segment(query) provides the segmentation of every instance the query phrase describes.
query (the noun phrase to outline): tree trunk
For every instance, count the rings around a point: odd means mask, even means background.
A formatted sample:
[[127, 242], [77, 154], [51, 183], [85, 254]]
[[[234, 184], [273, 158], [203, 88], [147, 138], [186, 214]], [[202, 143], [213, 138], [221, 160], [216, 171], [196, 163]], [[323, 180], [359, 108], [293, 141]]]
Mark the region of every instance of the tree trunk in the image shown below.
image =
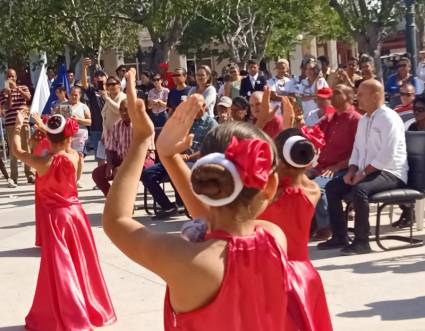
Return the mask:
[[170, 56], [171, 47], [168, 43], [160, 42], [156, 40], [152, 40], [153, 44], [153, 46], [146, 61], [147, 66], [151, 71], [156, 72], [159, 70], [159, 64], [162, 63], [168, 63]]
[[380, 57], [381, 57], [382, 42], [381, 37], [382, 33], [379, 29], [375, 29], [371, 28], [367, 34], [357, 34], [356, 39], [358, 43], [360, 53], [365, 53], [373, 57], [375, 64], [376, 75], [381, 81], [383, 78], [382, 66]]

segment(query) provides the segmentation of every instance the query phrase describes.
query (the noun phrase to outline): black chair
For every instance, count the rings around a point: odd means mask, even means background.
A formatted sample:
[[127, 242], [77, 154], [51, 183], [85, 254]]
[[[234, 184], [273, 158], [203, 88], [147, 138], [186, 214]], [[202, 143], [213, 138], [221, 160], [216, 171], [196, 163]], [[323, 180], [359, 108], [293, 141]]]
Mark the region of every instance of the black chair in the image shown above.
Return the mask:
[[[424, 244], [422, 240], [413, 238], [413, 221], [410, 225], [410, 233], [409, 237], [397, 235], [391, 235], [381, 236], [381, 215], [382, 211], [386, 206], [403, 204], [408, 206], [411, 213], [412, 220], [414, 220], [414, 206], [417, 200], [422, 200], [425, 196], [425, 132], [406, 131], [406, 140], [409, 169], [408, 176], [408, 183], [406, 188], [390, 190], [377, 193], [369, 197], [369, 202], [378, 204], [377, 210], [375, 234], [375, 240], [378, 246], [385, 251], [399, 249], [418, 247]], [[395, 240], [403, 242], [408, 244], [391, 247], [387, 247], [382, 244], [382, 240]]]

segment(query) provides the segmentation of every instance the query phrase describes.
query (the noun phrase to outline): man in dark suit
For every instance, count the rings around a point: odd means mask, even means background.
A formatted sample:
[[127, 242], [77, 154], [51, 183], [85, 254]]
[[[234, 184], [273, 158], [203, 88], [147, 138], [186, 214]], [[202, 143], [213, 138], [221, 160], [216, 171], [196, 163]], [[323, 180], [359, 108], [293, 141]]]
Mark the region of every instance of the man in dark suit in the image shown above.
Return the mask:
[[248, 99], [249, 99], [253, 92], [258, 91], [263, 91], [264, 87], [267, 83], [266, 78], [259, 74], [259, 67], [256, 61], [250, 59], [248, 62], [248, 76], [247, 76], [241, 80], [240, 95]]

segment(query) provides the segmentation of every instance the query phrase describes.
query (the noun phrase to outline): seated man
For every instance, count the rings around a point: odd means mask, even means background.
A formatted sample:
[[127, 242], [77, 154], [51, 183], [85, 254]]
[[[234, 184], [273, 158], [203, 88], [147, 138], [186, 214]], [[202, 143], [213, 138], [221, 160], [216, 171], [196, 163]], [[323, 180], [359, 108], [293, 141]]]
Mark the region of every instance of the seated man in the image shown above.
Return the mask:
[[[358, 91], [359, 106], [365, 113], [359, 121], [347, 174], [343, 177], [336, 177], [325, 186], [328, 203], [329, 218], [332, 230], [332, 238], [318, 245], [318, 249], [330, 249], [343, 247], [341, 254], [346, 255], [362, 254], [372, 252], [369, 243], [369, 196], [382, 191], [403, 187], [407, 181], [407, 172], [408, 168], [404, 125], [400, 117], [391, 109], [385, 106], [384, 89], [381, 83], [375, 80], [368, 80], [361, 84]], [[348, 244], [347, 223], [344, 217], [342, 202], [344, 198], [348, 193], [352, 193], [352, 201], [355, 214], [355, 237], [352, 243]]]
[[[153, 219], [161, 219], [176, 215], [178, 214], [178, 208], [176, 204], [171, 202], [161, 187], [161, 181], [168, 181], [169, 179], [168, 175], [164, 167], [161, 163], [156, 163], [156, 164], [142, 172], [142, 179], [143, 185], [147, 188], [155, 201], [160, 205], [161, 209]], [[206, 110], [206, 105], [203, 106], [189, 133], [194, 134], [192, 146], [183, 156], [183, 158], [190, 168], [199, 157], [199, 152], [201, 144], [208, 131], [218, 125], [216, 121], [210, 116]]]
[[[132, 131], [131, 121], [127, 109], [127, 100], [123, 100], [120, 104], [119, 112], [120, 110], [121, 119], [115, 123], [110, 132], [109, 138], [105, 147], [106, 151], [107, 163], [99, 166], [92, 171], [92, 178], [96, 185], [106, 197], [110, 188], [109, 181], [113, 179], [118, 169], [125, 157], [131, 143]], [[153, 165], [155, 156], [154, 151], [154, 146], [152, 141], [152, 146], [146, 157], [144, 168], [145, 169]]]
[[270, 101], [271, 94], [271, 90], [267, 85], [263, 92], [257, 91], [252, 94], [249, 100], [251, 113], [253, 118], [253, 124], [260, 129], [261, 129], [273, 139], [282, 131], [293, 126], [294, 122], [294, 110], [290, 102], [288, 97], [284, 96], [281, 97], [281, 102], [282, 116], [276, 115], [277, 109]]
[[412, 84], [408, 83], [404, 83], [400, 88], [400, 93], [401, 104], [397, 105], [394, 109], [394, 111], [398, 113], [402, 119], [405, 124], [409, 120], [413, 119], [413, 102], [415, 98], [415, 88]]
[[314, 240], [324, 240], [328, 239], [331, 233], [329, 226], [329, 219], [327, 209], [328, 204], [326, 199], [325, 186], [331, 179], [343, 176], [346, 172], [349, 160], [352, 150], [356, 133], [358, 122], [361, 116], [355, 109], [353, 105], [354, 92], [352, 88], [341, 84], [334, 88], [331, 100], [335, 113], [328, 114], [320, 121], [319, 126], [325, 136], [326, 146], [321, 150], [317, 165], [309, 171], [309, 177], [314, 179], [321, 189], [322, 193], [316, 208], [315, 222], [316, 224], [316, 232], [313, 237]]

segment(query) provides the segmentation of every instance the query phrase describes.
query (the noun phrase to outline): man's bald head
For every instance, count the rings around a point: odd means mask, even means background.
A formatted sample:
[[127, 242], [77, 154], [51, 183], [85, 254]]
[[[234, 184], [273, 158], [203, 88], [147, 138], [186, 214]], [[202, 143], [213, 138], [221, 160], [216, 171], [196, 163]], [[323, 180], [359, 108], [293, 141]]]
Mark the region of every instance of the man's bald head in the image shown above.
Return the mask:
[[251, 113], [254, 117], [255, 118], [257, 118], [257, 115], [260, 111], [260, 109], [263, 97], [263, 92], [261, 91], [254, 91], [250, 97], [249, 101]]
[[360, 109], [370, 114], [374, 112], [377, 109], [384, 105], [385, 101], [385, 97], [384, 86], [378, 81], [374, 79], [369, 79], [360, 84], [357, 97], [358, 99]]

